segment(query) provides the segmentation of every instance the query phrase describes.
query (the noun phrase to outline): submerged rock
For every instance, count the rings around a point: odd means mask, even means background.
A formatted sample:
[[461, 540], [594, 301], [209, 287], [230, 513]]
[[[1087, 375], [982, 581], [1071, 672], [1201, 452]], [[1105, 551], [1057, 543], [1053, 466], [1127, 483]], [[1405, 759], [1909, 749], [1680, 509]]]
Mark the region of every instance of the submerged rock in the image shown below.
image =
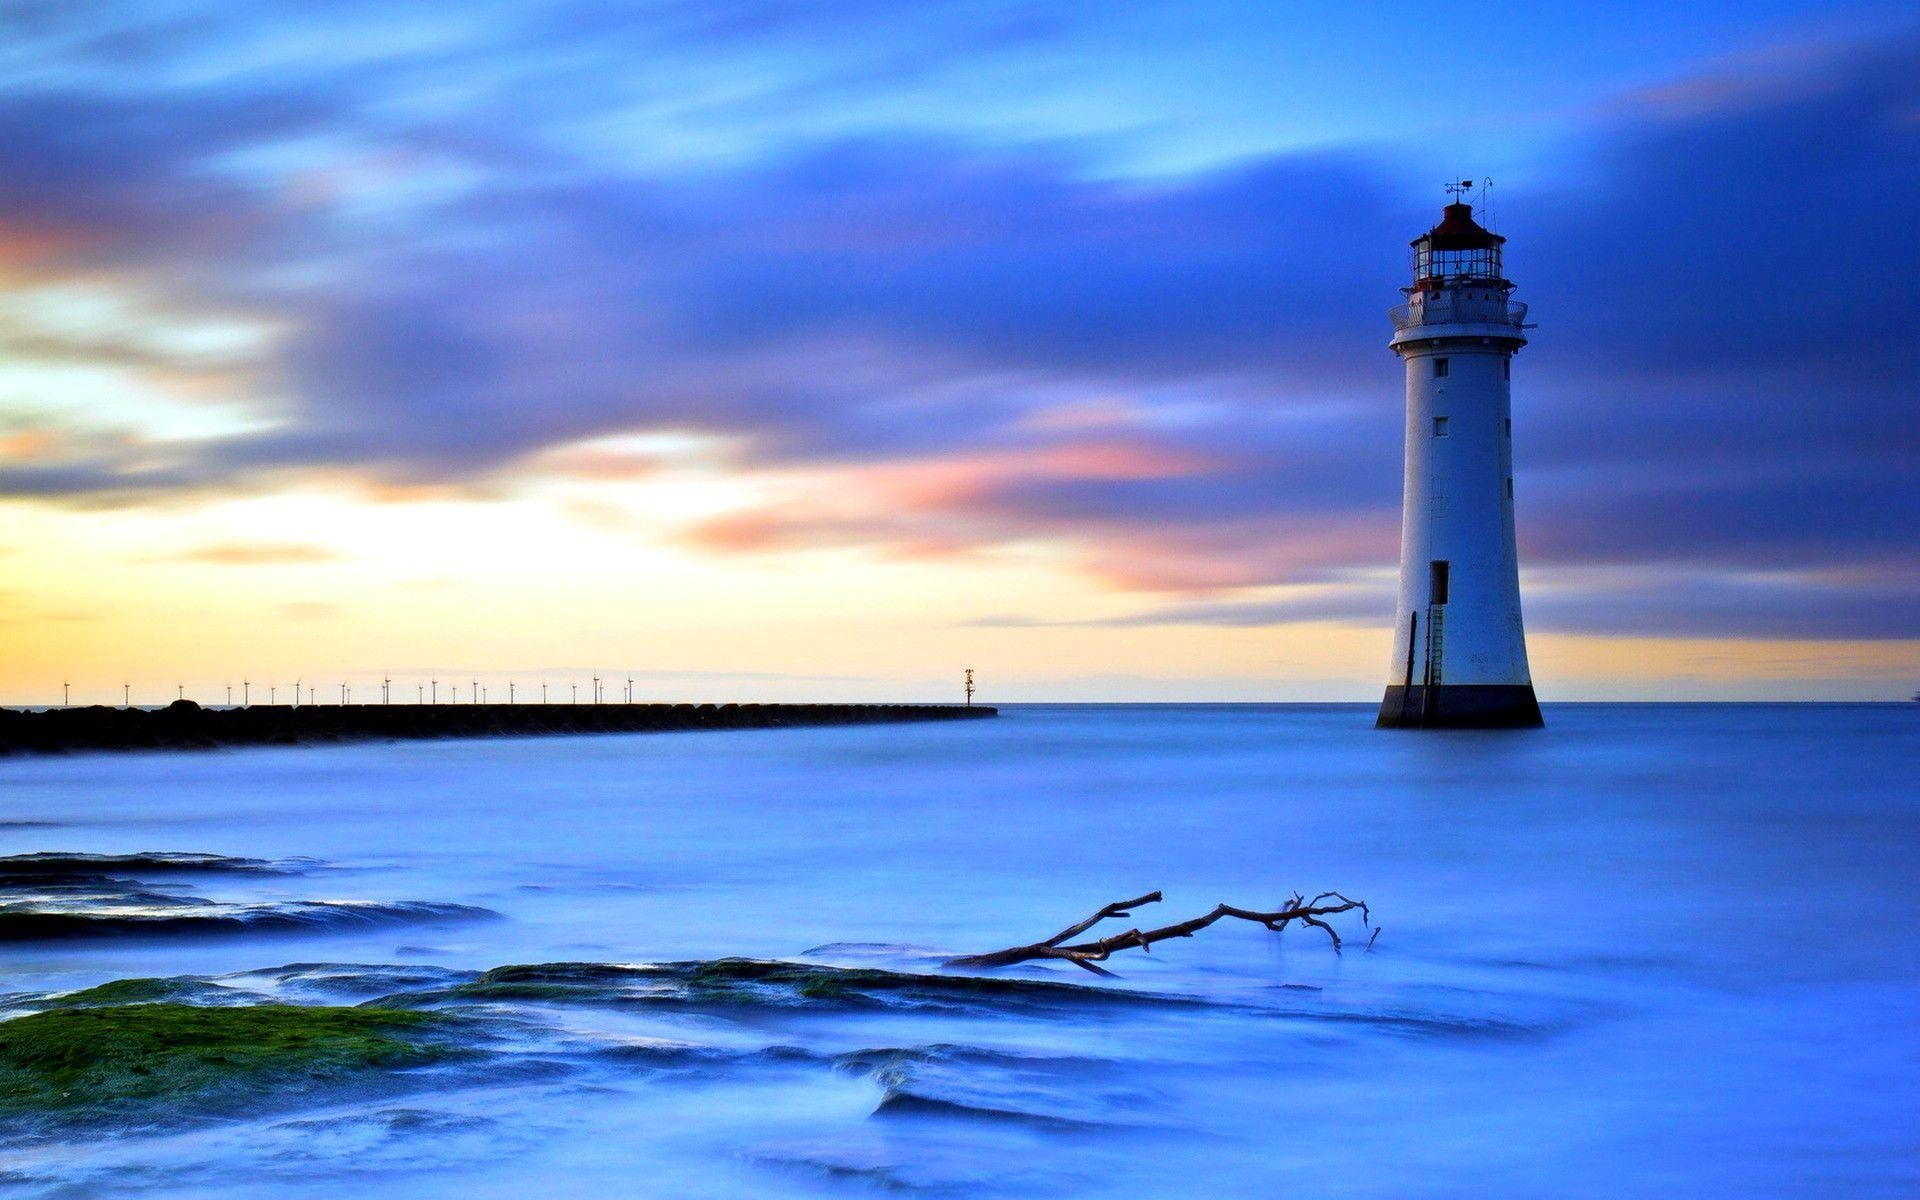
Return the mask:
[[51, 907], [45, 904], [0, 904], [0, 943], [98, 937], [168, 937], [254, 933], [322, 933], [387, 926], [495, 919], [499, 915], [488, 908], [418, 901], [295, 901], [224, 905], [195, 899], [157, 905], [150, 896], [135, 905]]
[[[164, 1002], [68, 1007], [0, 1022], [0, 1117], [174, 1114], [273, 1089], [303, 1089], [368, 1073], [422, 1066], [462, 1052], [440, 1036], [457, 1024], [457, 1018], [402, 1009], [269, 1004], [238, 1007], [214, 1007]], [[122, 981], [130, 985], [167, 981]]]
[[0, 856], [0, 879], [58, 876], [94, 876], [105, 871], [139, 872], [144, 875], [187, 873], [296, 873], [322, 865], [318, 860], [306, 858], [270, 860], [196, 852], [155, 851], [115, 854], [44, 851]]
[[111, 981], [91, 988], [59, 995], [37, 1002], [36, 1008], [59, 1009], [165, 1003], [211, 1005], [251, 1003], [254, 998], [243, 992], [216, 984], [199, 977], [183, 976], [170, 978], [134, 978]]
[[1099, 1123], [1012, 1108], [1002, 1108], [923, 1094], [898, 1088], [888, 1090], [874, 1110], [873, 1116], [880, 1118], [915, 1117], [932, 1117], [974, 1122], [987, 1121], [1015, 1123], [1051, 1130], [1076, 1130], [1097, 1128]]
[[637, 965], [567, 962], [498, 967], [440, 994], [446, 998], [704, 1006], [884, 1006], [926, 1008], [990, 1003], [995, 1005], [1182, 1004], [1194, 1002], [1185, 997], [1017, 977], [921, 973], [776, 960], [725, 958]]
[[293, 900], [218, 902], [190, 893], [184, 883], [143, 880], [99, 873], [102, 869], [135, 872], [143, 876], [210, 872], [290, 874], [325, 865], [314, 859], [267, 860], [192, 853], [91, 854], [44, 852], [0, 857], [0, 944], [100, 937], [163, 937], [273, 932], [326, 932], [364, 928], [491, 919], [499, 915], [492, 910], [464, 905], [423, 901]]
[[[901, 1016], [925, 1013], [947, 1030], [952, 1016], [1049, 1020], [1093, 1016], [1081, 1006], [1193, 1004], [1191, 999], [1046, 980], [905, 972], [764, 959], [728, 958], [649, 964], [573, 962], [508, 966], [481, 973], [431, 967], [311, 962], [220, 975], [122, 979], [81, 990], [0, 997], [0, 1029], [0, 1144], [83, 1128], [105, 1137], [130, 1126], [223, 1119], [266, 1109], [351, 1108], [349, 1101], [422, 1086], [395, 1073], [446, 1063], [423, 1077], [435, 1086], [512, 1078], [547, 1081], [577, 1074], [587, 1083], [641, 1073], [713, 1078], [769, 1070], [843, 1071], [868, 1079], [884, 1092], [873, 1112], [880, 1118], [1015, 1123], [1058, 1131], [1107, 1125], [1136, 1098], [1115, 1091], [1100, 1059], [950, 1043], [900, 1044], [850, 1052], [809, 1044], [822, 1014], [853, 1022], [878, 1017], [897, 1033]], [[552, 1004], [624, 1006], [620, 1020], [604, 1023], [552, 1011]], [[647, 1007], [658, 1009], [658, 1027], [633, 1020]], [[712, 1039], [699, 1033], [739, 1023]]]

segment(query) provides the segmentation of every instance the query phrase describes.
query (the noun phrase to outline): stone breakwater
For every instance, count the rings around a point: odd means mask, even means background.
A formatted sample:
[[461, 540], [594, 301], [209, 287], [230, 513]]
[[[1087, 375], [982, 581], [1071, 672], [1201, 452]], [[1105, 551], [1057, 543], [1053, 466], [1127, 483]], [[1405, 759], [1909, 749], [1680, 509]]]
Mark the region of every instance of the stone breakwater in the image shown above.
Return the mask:
[[432, 739], [773, 728], [971, 719], [997, 716], [998, 710], [989, 706], [878, 704], [680, 704], [263, 705], [210, 709], [184, 699], [161, 709], [82, 707], [44, 710], [0, 709], [0, 755], [102, 750], [207, 749], [229, 746], [322, 744], [347, 741]]

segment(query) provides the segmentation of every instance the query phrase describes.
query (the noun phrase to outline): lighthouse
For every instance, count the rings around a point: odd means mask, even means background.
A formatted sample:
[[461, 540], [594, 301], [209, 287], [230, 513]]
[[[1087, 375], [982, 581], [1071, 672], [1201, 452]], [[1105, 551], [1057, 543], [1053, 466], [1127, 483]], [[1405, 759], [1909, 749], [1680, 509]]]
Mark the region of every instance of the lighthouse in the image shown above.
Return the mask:
[[1389, 311], [1395, 332], [1389, 344], [1404, 362], [1406, 398], [1402, 550], [1394, 644], [1386, 691], [1376, 724], [1383, 728], [1520, 728], [1543, 724], [1529, 673], [1522, 619], [1515, 534], [1510, 393], [1512, 360], [1527, 340], [1526, 305], [1511, 300], [1514, 287], [1503, 271], [1504, 238], [1481, 226], [1459, 194], [1444, 208], [1442, 221], [1413, 242], [1413, 284], [1403, 290], [1407, 302]]

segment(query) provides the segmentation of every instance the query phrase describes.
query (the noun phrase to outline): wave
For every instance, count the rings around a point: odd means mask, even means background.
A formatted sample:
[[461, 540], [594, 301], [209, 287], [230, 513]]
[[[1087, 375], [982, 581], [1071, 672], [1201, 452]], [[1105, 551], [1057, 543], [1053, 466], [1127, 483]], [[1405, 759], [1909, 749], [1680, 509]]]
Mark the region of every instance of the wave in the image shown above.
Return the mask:
[[832, 1060], [835, 1066], [853, 1074], [873, 1077], [884, 1083], [904, 1078], [903, 1072], [919, 1066], [949, 1065], [967, 1068], [981, 1067], [1012, 1070], [1040, 1070], [1058, 1072], [1096, 1070], [1110, 1066], [1113, 1060], [1080, 1054], [1044, 1054], [996, 1049], [951, 1043], [932, 1043], [924, 1046], [868, 1048], [836, 1055]]
[[1144, 1099], [1137, 1089], [1114, 1086], [1115, 1061], [1078, 1054], [1042, 1054], [940, 1042], [926, 1046], [860, 1050], [834, 1058], [836, 1068], [870, 1080], [884, 1090], [873, 1115], [881, 1117], [929, 1116], [1019, 1123], [1058, 1130], [1119, 1127], [1114, 1115], [1136, 1111]]
[[377, 901], [321, 899], [219, 902], [190, 893], [187, 884], [128, 877], [209, 874], [299, 874], [327, 865], [311, 857], [273, 860], [187, 852], [145, 852], [125, 854], [40, 852], [0, 857], [0, 944], [108, 937], [180, 937], [272, 932], [322, 932], [498, 918], [492, 910], [466, 905], [418, 900]]
[[63, 940], [96, 937], [174, 937], [268, 933], [333, 932], [393, 926], [496, 919], [501, 915], [489, 909], [459, 904], [424, 901], [344, 901], [337, 900], [224, 904], [209, 902], [135, 908], [52, 910], [0, 905], [0, 943]]
[[274, 860], [191, 852], [144, 852], [116, 854], [57, 852], [47, 851], [0, 856], [0, 879], [54, 876], [95, 876], [112, 871], [152, 874], [221, 873], [298, 874], [324, 865], [319, 859], [293, 858]]
[[1096, 1128], [1102, 1123], [1021, 1110], [977, 1104], [922, 1094], [902, 1089], [890, 1089], [874, 1110], [874, 1116], [883, 1118], [900, 1117], [942, 1117], [975, 1121], [1009, 1122], [1054, 1130], [1076, 1130]]
[[455, 970], [427, 965], [299, 962], [268, 968], [261, 968], [220, 977], [223, 982], [274, 995], [318, 996], [333, 1000], [352, 997], [367, 1001], [384, 995], [440, 989], [471, 979], [476, 972]]
[[1265, 1010], [1275, 1018], [1320, 1024], [1361, 1026], [1384, 1032], [1416, 1037], [1523, 1038], [1538, 1036], [1552, 1031], [1555, 1025], [1483, 1016], [1460, 1016], [1393, 1010], [1336, 1010], [1289, 1008]]

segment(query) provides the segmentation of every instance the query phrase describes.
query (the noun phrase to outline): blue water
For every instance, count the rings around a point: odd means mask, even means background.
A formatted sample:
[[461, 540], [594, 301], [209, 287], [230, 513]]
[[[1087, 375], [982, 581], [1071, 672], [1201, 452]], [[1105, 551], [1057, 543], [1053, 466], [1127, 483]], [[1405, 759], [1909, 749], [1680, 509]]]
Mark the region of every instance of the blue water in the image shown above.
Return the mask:
[[897, 1190], [947, 1196], [1908, 1197], [1920, 1183], [1920, 706], [1561, 706], [1533, 733], [1380, 733], [1357, 706], [1012, 707], [996, 722], [6, 761], [0, 764], [0, 852], [169, 850], [325, 860], [301, 874], [197, 878], [195, 892], [216, 900], [415, 899], [482, 906], [502, 919], [336, 932], [0, 945], [0, 992], [35, 996], [133, 976], [211, 976], [249, 995], [361, 1000], [396, 989], [391, 975], [264, 971], [288, 964], [398, 964], [449, 980], [513, 962], [650, 963], [746, 955], [938, 973], [938, 956], [1033, 941], [1113, 900], [1160, 888], [1167, 900], [1119, 927], [1332, 888], [1367, 899], [1383, 930], [1372, 952], [1232, 922], [1113, 961], [1117, 983], [1059, 965], [1003, 972], [1146, 996], [853, 1003], [788, 996], [734, 1009], [616, 1002], [478, 1006], [500, 1029], [478, 1063], [135, 1129], [92, 1125], [1, 1148], [0, 1193], [26, 1195], [311, 1196], [845, 1196]]

